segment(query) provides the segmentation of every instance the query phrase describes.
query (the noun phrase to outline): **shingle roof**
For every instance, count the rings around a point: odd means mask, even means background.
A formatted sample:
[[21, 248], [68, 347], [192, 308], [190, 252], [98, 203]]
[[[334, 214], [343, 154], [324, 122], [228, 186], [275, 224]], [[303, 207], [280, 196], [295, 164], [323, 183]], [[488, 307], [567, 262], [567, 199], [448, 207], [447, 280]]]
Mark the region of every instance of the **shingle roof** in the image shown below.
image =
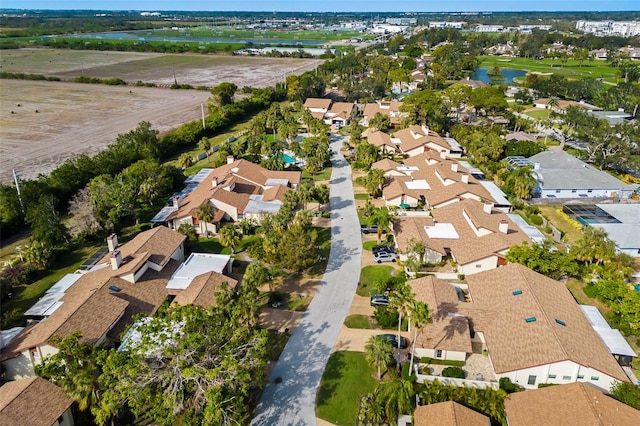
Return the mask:
[[57, 423], [57, 419], [71, 406], [73, 401], [57, 386], [37, 376], [31, 378], [5, 383], [0, 389], [0, 423], [4, 426], [50, 426]]
[[420, 406], [415, 409], [414, 414], [414, 426], [430, 426], [434, 425], [443, 426], [489, 426], [490, 422], [489, 418], [458, 403], [450, 401], [433, 404]]
[[[525, 241], [530, 242], [528, 236], [513, 223], [505, 213], [495, 209], [489, 214], [484, 212], [482, 203], [473, 199], [467, 199], [454, 203], [432, 210], [432, 218], [399, 216], [394, 221], [393, 228], [399, 250], [406, 250], [411, 240], [421, 241], [425, 247], [442, 255], [446, 252], [445, 248], [449, 248], [453, 256], [459, 264], [466, 264], [498, 254]], [[459, 238], [431, 238], [425, 231], [425, 226], [433, 226], [435, 222], [442, 224], [448, 223], [452, 225]], [[508, 227], [508, 234], [501, 233], [499, 228], [502, 221], [507, 221]]]
[[384, 146], [395, 149], [396, 145], [391, 142], [391, 137], [384, 132], [380, 131], [375, 131], [370, 133], [367, 138], [369, 143], [374, 145], [380, 148]]
[[[119, 246], [118, 249], [124, 259], [135, 254], [148, 253], [150, 254], [149, 260], [160, 266], [164, 266], [169, 260], [171, 256], [186, 240], [187, 237], [164, 226], [158, 226], [151, 229], [139, 233], [131, 240]], [[109, 262], [110, 254], [108, 254], [98, 263]]]
[[331, 105], [332, 101], [331, 99], [315, 98], [307, 98], [304, 104], [304, 108], [321, 108], [325, 110], [328, 110]]
[[216, 291], [221, 284], [225, 282], [233, 289], [237, 284], [237, 280], [212, 271], [198, 276], [190, 284], [187, 288], [179, 293], [175, 298], [173, 304], [187, 305], [191, 304], [200, 306], [207, 308], [215, 306], [215, 295]]
[[603, 426], [607, 425], [624, 426], [636, 426], [640, 424], [640, 411], [635, 409], [604, 394], [589, 384], [578, 382], [522, 392], [512, 393], [505, 401], [505, 408], [508, 420], [510, 426], [527, 426], [550, 425], [575, 426]]
[[[510, 264], [496, 269], [467, 276], [468, 287], [474, 305], [478, 308], [496, 312], [494, 321], [484, 324], [476, 325], [475, 330], [483, 332], [496, 373], [502, 373], [567, 360], [598, 370], [618, 380], [629, 381], [625, 374], [591, 326], [568, 290], [563, 284], [546, 277], [518, 264]], [[535, 321], [526, 322], [526, 318], [535, 318]]]
[[404, 114], [399, 111], [403, 103], [394, 101], [384, 101], [380, 103], [369, 103], [365, 104], [365, 107], [363, 112], [363, 116], [370, 120], [378, 112], [382, 114], [390, 117], [391, 124], [399, 124], [401, 121], [401, 116]]
[[401, 148], [403, 152], [407, 152], [419, 147], [429, 144], [434, 144], [446, 150], [450, 150], [450, 147], [446, 140], [441, 137], [435, 132], [417, 125], [412, 125], [407, 128], [396, 131], [393, 136], [401, 140], [400, 148]]
[[394, 161], [387, 158], [384, 159], [376, 162], [372, 164], [372, 168], [380, 169], [386, 172], [393, 171], [395, 171], [400, 165], [400, 164]]

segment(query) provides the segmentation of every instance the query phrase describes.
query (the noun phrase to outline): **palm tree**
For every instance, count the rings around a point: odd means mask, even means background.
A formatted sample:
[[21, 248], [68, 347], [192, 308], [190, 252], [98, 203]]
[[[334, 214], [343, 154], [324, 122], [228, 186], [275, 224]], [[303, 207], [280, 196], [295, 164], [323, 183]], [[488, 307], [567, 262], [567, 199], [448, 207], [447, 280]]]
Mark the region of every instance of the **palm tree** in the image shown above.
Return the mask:
[[227, 225], [220, 229], [219, 234], [219, 240], [221, 245], [231, 248], [232, 254], [235, 254], [235, 249], [241, 240], [239, 230], [233, 225]]
[[325, 184], [321, 184], [314, 187], [314, 198], [318, 203], [318, 211], [321, 205], [326, 204], [330, 201], [330, 191], [329, 187]]
[[390, 227], [393, 221], [393, 217], [390, 211], [387, 207], [383, 206], [382, 207], [375, 209], [372, 218], [371, 216], [372, 223], [378, 223], [377, 233], [377, 237], [378, 245], [381, 241], [382, 233], [383, 229], [386, 230]]
[[409, 374], [412, 374], [413, 370], [413, 365], [415, 350], [416, 342], [418, 335], [418, 331], [420, 328], [420, 333], [422, 333], [423, 329], [426, 324], [430, 322], [430, 317], [431, 313], [427, 304], [423, 302], [415, 301], [412, 306], [409, 314], [411, 322], [411, 326], [414, 330], [414, 334], [412, 344], [410, 363]]
[[179, 165], [180, 165], [185, 172], [193, 163], [193, 159], [188, 153], [184, 153], [182, 154], [181, 154], [178, 160]]
[[391, 362], [394, 349], [389, 341], [381, 336], [371, 336], [365, 347], [365, 351], [366, 357], [369, 363], [377, 367], [377, 381], [381, 380], [382, 376], [382, 367], [387, 367]]
[[365, 188], [369, 194], [376, 198], [382, 195], [382, 189], [385, 182], [385, 173], [382, 169], [372, 168], [367, 173], [364, 179]]
[[[196, 217], [200, 223], [200, 232], [206, 235], [208, 234], [207, 224], [212, 222], [214, 218], [216, 210], [207, 200], [201, 205], [200, 205], [196, 211]], [[202, 225], [204, 222], [204, 233], [202, 230]]]
[[394, 307], [398, 312], [399, 315], [398, 324], [397, 351], [399, 356], [401, 340], [401, 325], [403, 316], [407, 314], [409, 307], [416, 302], [409, 286], [405, 283], [397, 284], [394, 289], [390, 294], [389, 298], [390, 302], [390, 306]]
[[199, 149], [203, 150], [206, 154], [208, 161], [210, 161], [209, 154], [210, 154], [211, 144], [210, 140], [206, 137], [203, 137], [198, 143], [198, 145]]
[[413, 381], [400, 378], [396, 378], [395, 380], [380, 382], [374, 392], [375, 397], [381, 404], [384, 407], [387, 421], [394, 424], [399, 415], [408, 414], [413, 414], [415, 397], [415, 391]]

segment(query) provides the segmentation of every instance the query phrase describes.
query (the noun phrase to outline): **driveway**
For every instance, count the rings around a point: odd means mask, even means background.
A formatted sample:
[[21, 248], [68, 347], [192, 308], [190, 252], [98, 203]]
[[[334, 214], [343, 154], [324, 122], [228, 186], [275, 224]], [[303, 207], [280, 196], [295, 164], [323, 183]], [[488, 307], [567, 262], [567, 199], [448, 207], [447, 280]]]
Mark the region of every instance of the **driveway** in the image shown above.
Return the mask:
[[333, 168], [330, 183], [331, 249], [325, 274], [311, 303], [299, 322], [274, 368], [260, 400], [252, 425], [316, 425], [315, 406], [318, 387], [329, 356], [335, 344], [354, 296], [361, 269], [361, 245], [360, 228], [354, 201], [350, 166], [340, 152], [343, 139], [332, 134], [332, 148], [335, 153], [332, 159]]

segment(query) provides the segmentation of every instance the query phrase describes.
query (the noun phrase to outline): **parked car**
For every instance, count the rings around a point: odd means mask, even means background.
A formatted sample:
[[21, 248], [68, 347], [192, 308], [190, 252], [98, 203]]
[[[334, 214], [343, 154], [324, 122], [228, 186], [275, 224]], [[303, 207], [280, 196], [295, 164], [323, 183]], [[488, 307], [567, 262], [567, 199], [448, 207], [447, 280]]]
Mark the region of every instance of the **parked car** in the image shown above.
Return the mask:
[[396, 255], [395, 253], [391, 253], [384, 251], [380, 252], [378, 252], [373, 254], [373, 256], [374, 260], [378, 263], [387, 262], [396, 262]]
[[372, 251], [374, 254], [380, 252], [395, 253], [395, 249], [392, 247], [386, 245], [382, 245], [380, 246], [376, 246], [372, 248]]
[[369, 226], [365, 224], [362, 225], [361, 226], [361, 231], [363, 234], [376, 233], [377, 233], [378, 227], [377, 223], [370, 226]]
[[373, 306], [388, 306], [389, 304], [389, 299], [387, 295], [379, 294], [371, 296], [370, 301], [370, 305]]
[[[392, 334], [388, 333], [390, 334], [385, 334], [379, 335], [390, 342], [394, 348], [398, 348], [398, 342], [397, 337], [399, 337], [395, 334]], [[408, 340], [400, 335], [400, 349], [404, 349], [408, 347]]]

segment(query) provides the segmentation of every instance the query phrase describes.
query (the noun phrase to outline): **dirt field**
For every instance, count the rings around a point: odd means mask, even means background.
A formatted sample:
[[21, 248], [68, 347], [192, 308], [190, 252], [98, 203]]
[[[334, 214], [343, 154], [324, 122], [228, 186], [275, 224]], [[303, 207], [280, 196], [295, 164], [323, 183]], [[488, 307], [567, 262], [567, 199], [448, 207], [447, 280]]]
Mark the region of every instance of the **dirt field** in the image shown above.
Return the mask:
[[[22, 178], [35, 178], [39, 173], [47, 174], [63, 161], [83, 153], [94, 154], [116, 140], [117, 135], [133, 129], [142, 121], [150, 121], [155, 129], [163, 132], [200, 117], [202, 103], [208, 99], [209, 93], [205, 91], [119, 86], [94, 85], [74, 83], [16, 80], [0, 80], [0, 181], [7, 184], [11, 179], [11, 169], [15, 167]], [[162, 84], [172, 84], [174, 70], [178, 83], [213, 86], [223, 81], [232, 81], [240, 88], [244, 86], [264, 87], [283, 79], [285, 74], [298, 73], [314, 68], [320, 61], [315, 60], [181, 55], [143, 54], [123, 52], [96, 52], [25, 49], [13, 51], [3, 51], [0, 61], [2, 71], [52, 75], [68, 78], [82, 74], [103, 78], [119, 78], [133, 82], [140, 80]]]

